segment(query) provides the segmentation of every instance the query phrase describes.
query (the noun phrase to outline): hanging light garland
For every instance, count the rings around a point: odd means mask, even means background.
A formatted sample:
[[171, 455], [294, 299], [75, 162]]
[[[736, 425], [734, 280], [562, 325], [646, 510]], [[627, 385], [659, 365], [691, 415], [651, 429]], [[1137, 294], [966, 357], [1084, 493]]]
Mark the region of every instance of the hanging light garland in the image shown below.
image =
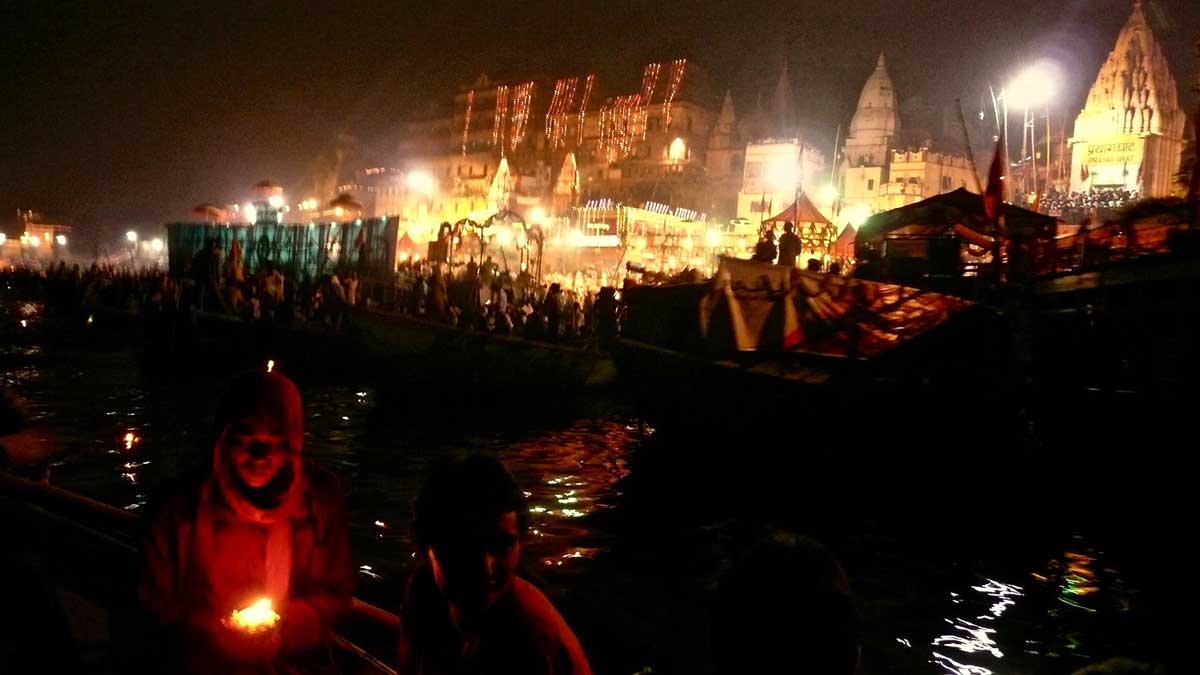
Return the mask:
[[671, 62], [670, 74], [667, 85], [667, 89], [664, 95], [663, 104], [664, 129], [670, 128], [671, 114], [671, 105], [680, 88], [686, 67], [687, 59], [678, 59]]
[[633, 151], [633, 142], [639, 131], [638, 125], [642, 106], [642, 98], [640, 93], [611, 97], [601, 109], [599, 149], [609, 162], [628, 157]]
[[500, 147], [502, 156], [504, 148], [504, 125], [507, 119], [509, 86], [505, 85], [499, 85], [496, 90], [496, 100], [494, 122], [492, 136], [492, 145]]
[[468, 94], [467, 98], [462, 139], [462, 153], [464, 157], [467, 153], [467, 149], [470, 126], [472, 111], [475, 95], [474, 90], [470, 90]]
[[586, 78], [585, 87], [578, 114], [578, 136], [577, 145], [582, 146], [584, 137], [585, 125], [585, 116], [588, 104], [593, 87], [595, 78], [595, 74], [589, 74]]
[[511, 150], [515, 152], [519, 144], [523, 139], [529, 119], [534, 87], [534, 82], [530, 81], [516, 86], [513, 90], [512, 103], [512, 117], [510, 129]]
[[556, 83], [551, 102], [546, 115], [545, 134], [553, 150], [565, 144], [565, 134], [571, 109], [573, 105], [578, 84], [579, 77], [559, 79]]
[[640, 140], [645, 140], [646, 136], [649, 105], [656, 87], [661, 68], [661, 63], [650, 63], [644, 69], [640, 97], [640, 108], [637, 121], [640, 131]]

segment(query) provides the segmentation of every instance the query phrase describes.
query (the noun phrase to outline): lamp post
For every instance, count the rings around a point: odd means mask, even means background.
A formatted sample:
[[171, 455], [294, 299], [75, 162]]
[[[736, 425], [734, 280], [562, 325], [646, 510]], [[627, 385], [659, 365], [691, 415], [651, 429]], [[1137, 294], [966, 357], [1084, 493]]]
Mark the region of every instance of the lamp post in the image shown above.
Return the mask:
[[[1023, 116], [1022, 154], [1021, 158], [1022, 172], [1022, 193], [1028, 193], [1028, 170], [1026, 166], [1027, 155], [1031, 160], [1036, 154], [1036, 132], [1035, 115], [1031, 117], [1030, 110], [1045, 105], [1048, 117], [1048, 101], [1056, 94], [1059, 68], [1054, 62], [1041, 60], [1022, 70], [1006, 87], [1003, 94], [1006, 101], [1011, 98], [1014, 104], [1022, 108]], [[1034, 176], [1033, 181], [1034, 192], [1040, 194], [1037, 177], [1037, 163], [1034, 158], [1033, 163]], [[1047, 167], [1050, 159], [1047, 155]], [[1007, 125], [1007, 109], [1005, 117]]]

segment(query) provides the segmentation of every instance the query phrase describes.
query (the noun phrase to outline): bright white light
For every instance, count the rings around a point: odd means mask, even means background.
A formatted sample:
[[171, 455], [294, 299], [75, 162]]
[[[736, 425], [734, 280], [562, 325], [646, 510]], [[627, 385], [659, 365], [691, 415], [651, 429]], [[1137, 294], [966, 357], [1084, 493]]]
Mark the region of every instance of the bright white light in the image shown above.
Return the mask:
[[335, 207], [334, 212], [335, 217], [342, 217], [344, 214], [344, 210], [342, 207], [338, 206], [339, 207]]
[[530, 211], [530, 221], [536, 224], [540, 224], [544, 222], [546, 217], [546, 213], [544, 209], [540, 207], [536, 207]]
[[55, 238], [57, 245], [62, 246], [67, 246], [67, 236], [59, 234]]
[[7, 239], [6, 235], [4, 233], [0, 233], [0, 245], [2, 245], [6, 243]]
[[673, 161], [682, 161], [686, 156], [686, 145], [682, 138], [677, 137], [670, 144], [668, 152], [668, 158]]
[[162, 239], [158, 238], [154, 238], [150, 243], [152, 250], [156, 253], [161, 253], [164, 247]]
[[132, 243], [136, 243], [138, 239], [138, 235], [136, 231], [131, 230], [126, 232], [126, 240]]
[[497, 233], [496, 237], [500, 246], [507, 246], [511, 243], [513, 238], [512, 231], [507, 228], [502, 228]]
[[1008, 85], [1005, 89], [1005, 93], [1011, 106], [1015, 108], [1027, 108], [1039, 106], [1045, 104], [1057, 93], [1058, 83], [1061, 78], [1061, 70], [1055, 62], [1047, 60], [1041, 60], [1026, 68], [1017, 75]]
[[243, 213], [248, 223], [255, 223], [257, 220], [257, 211], [255, 207], [251, 204], [246, 204], [243, 209]]
[[434, 179], [431, 175], [425, 172], [418, 171], [408, 174], [406, 181], [410, 190], [427, 195], [432, 195], [436, 187]]
[[766, 168], [766, 180], [772, 191], [779, 192], [790, 192], [797, 189], [800, 178], [795, 162], [791, 161], [785, 161], [769, 164]]
[[820, 191], [820, 199], [825, 203], [831, 204], [838, 198], [838, 190], [831, 184], [825, 184]]
[[715, 230], [711, 230], [706, 233], [705, 239], [706, 245], [710, 248], [716, 248], [720, 243], [720, 233]]
[[691, 251], [694, 245], [692, 238], [684, 238], [681, 242], [681, 246], [684, 250]]
[[849, 223], [857, 228], [872, 215], [870, 208], [864, 204], [856, 204], [851, 206], [845, 211], [846, 219]]
[[268, 202], [271, 207], [277, 209], [281, 208], [284, 202], [282, 195], [273, 195], [268, 198]]
[[41, 239], [37, 237], [28, 237], [28, 244], [32, 247], [36, 248], [40, 246], [41, 242]]

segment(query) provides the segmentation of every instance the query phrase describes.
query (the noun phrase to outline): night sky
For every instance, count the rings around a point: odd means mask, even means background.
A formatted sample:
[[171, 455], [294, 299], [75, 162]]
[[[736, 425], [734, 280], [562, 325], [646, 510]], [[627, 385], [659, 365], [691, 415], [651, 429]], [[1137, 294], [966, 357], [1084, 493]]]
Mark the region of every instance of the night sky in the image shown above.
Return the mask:
[[[770, 92], [786, 54], [802, 123], [831, 146], [835, 125], [848, 123], [857, 95], [880, 50], [885, 51], [902, 102], [917, 96], [932, 105], [947, 105], [960, 96], [968, 113], [977, 110], [989, 80], [1000, 85], [1023, 63], [1045, 55], [1060, 60], [1070, 77], [1057, 108], [1073, 115], [1129, 13], [1129, 0], [1011, 0], [989, 3], [954, 0], [861, 0], [850, 2], [689, 0], [660, 2], [535, 0], [521, 3], [393, 2], [342, 7], [324, 3], [277, 2], [163, 2], [142, 6], [84, 1], [53, 9], [48, 2], [5, 3], [0, 11], [3, 102], [0, 106], [0, 206], [7, 221], [18, 207], [40, 209], [53, 219], [74, 223], [78, 232], [187, 218], [193, 204], [245, 199], [253, 182], [266, 177], [301, 191], [313, 162], [347, 133], [386, 164], [388, 148], [380, 143], [399, 119], [426, 111], [433, 97], [444, 104], [457, 86], [484, 71], [510, 77], [597, 73], [601, 83], [636, 82], [643, 63], [685, 56], [706, 68], [716, 90], [732, 89], [738, 109], [745, 112], [760, 89]], [[1196, 67], [1191, 45], [1200, 28], [1200, 5], [1194, 0], [1156, 0], [1147, 10], [1186, 102]]]

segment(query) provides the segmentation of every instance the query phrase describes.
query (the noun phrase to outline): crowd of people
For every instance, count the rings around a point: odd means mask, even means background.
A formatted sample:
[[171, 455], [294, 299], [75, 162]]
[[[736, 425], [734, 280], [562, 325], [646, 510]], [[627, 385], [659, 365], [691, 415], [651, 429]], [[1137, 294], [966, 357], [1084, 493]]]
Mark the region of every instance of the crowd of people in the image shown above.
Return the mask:
[[454, 273], [447, 265], [428, 261], [408, 262], [401, 265], [395, 278], [393, 309], [398, 312], [483, 332], [515, 335], [552, 342], [567, 341], [593, 337], [608, 339], [616, 335], [619, 321], [618, 294], [612, 287], [581, 291], [564, 288], [561, 283], [540, 284], [524, 270], [516, 275], [502, 269], [487, 255], [481, 264], [471, 258]]
[[1042, 196], [1038, 209], [1047, 213], [1064, 213], [1071, 210], [1089, 211], [1096, 209], [1117, 209], [1136, 202], [1140, 199], [1139, 191], [1120, 188], [1107, 188], [1103, 189], [1093, 189], [1086, 192], [1076, 192], [1052, 191]]
[[97, 263], [85, 267], [60, 261], [41, 268], [29, 266], [11, 267], [3, 275], [62, 306], [98, 305], [157, 314], [184, 315], [197, 311], [238, 316], [251, 322], [260, 320], [290, 325], [321, 325], [339, 329], [348, 322], [351, 308], [370, 306], [472, 330], [556, 342], [571, 342], [594, 338], [609, 340], [619, 332], [619, 292], [613, 287], [575, 290], [558, 283], [539, 282], [524, 270], [516, 275], [499, 267], [489, 255], [479, 264], [472, 258], [454, 266], [425, 260], [404, 262], [397, 268], [391, 289], [374, 288], [371, 298], [355, 270], [335, 270], [314, 277], [306, 272], [291, 276], [268, 261], [250, 275], [237, 256], [225, 256], [213, 239], [192, 257], [187, 273], [175, 278], [156, 268], [133, 269]]

